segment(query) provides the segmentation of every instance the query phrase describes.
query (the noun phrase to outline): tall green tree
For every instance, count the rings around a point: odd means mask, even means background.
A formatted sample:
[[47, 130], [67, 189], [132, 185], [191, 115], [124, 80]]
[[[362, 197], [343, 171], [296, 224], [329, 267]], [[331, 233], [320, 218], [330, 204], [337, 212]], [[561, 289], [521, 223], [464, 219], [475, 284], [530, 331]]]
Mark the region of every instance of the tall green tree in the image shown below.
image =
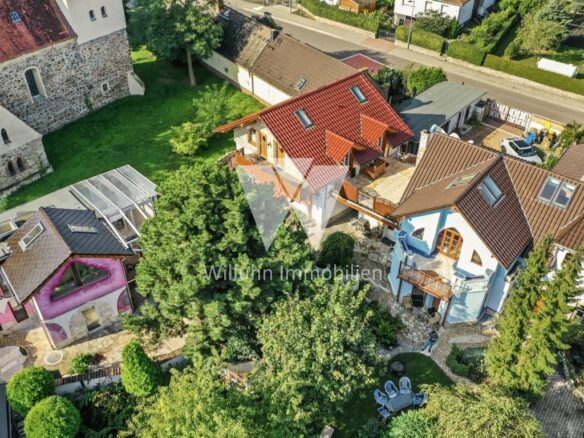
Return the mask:
[[431, 433], [427, 437], [441, 438], [543, 438], [543, 432], [540, 424], [531, 414], [527, 402], [521, 398], [511, 396], [498, 388], [488, 385], [476, 385], [470, 386], [458, 385], [451, 387], [435, 385], [428, 387], [424, 387], [423, 391], [430, 395], [426, 406], [421, 412], [433, 419]]
[[208, 438], [243, 438], [266, 435], [256, 428], [253, 409], [249, 410], [249, 398], [245, 392], [228, 388], [221, 379], [219, 365], [213, 360], [203, 361], [197, 358], [192, 366], [181, 372], [173, 370], [170, 384], [166, 387], [162, 387], [156, 397], [144, 400], [131, 420], [127, 431], [118, 435], [122, 437], [155, 438], [189, 438], [193, 437]]
[[517, 389], [519, 385], [517, 366], [519, 355], [530, 325], [537, 302], [541, 295], [544, 278], [548, 271], [548, 264], [551, 254], [551, 246], [552, 240], [550, 236], [546, 236], [538, 246], [532, 251], [527, 259], [525, 268], [519, 275], [516, 286], [510, 291], [508, 300], [504, 305], [500, 318], [497, 324], [498, 335], [490, 342], [485, 358], [488, 375], [492, 382], [506, 388]]
[[338, 280], [332, 285], [320, 279], [310, 283], [312, 295], [306, 299], [292, 298], [279, 304], [274, 312], [266, 317], [259, 330], [258, 337], [262, 347], [264, 366], [264, 373], [258, 378], [260, 391], [264, 394], [271, 413], [268, 417], [269, 422], [300, 434], [316, 432], [342, 408], [343, 402], [373, 382], [373, 370], [376, 358], [374, 338], [368, 326], [368, 317], [365, 300], [366, 290], [355, 292], [352, 284], [344, 285]]
[[185, 54], [188, 67], [190, 82], [192, 86], [196, 85], [192, 59], [193, 55], [202, 58], [208, 57], [213, 49], [220, 45], [222, 36], [222, 27], [216, 24], [208, 6], [200, 2], [189, 0], [136, 0], [136, 4], [131, 14], [131, 31], [137, 43], [146, 45], [153, 52], [164, 59], [176, 60], [181, 52]]
[[125, 319], [126, 326], [141, 336], [150, 337], [155, 341], [163, 337], [187, 334], [186, 352], [190, 355], [222, 347], [229, 338], [235, 336], [244, 339], [255, 339], [255, 331], [262, 315], [269, 311], [274, 303], [294, 290], [300, 279], [279, 274], [287, 269], [303, 271], [312, 269], [312, 251], [305, 241], [306, 236], [297, 220], [280, 227], [270, 249], [266, 252], [236, 173], [215, 163], [181, 168], [159, 186], [160, 196], [155, 205], [157, 215], [143, 225], [140, 243], [144, 257], [137, 269], [137, 289], [149, 298], [137, 314]]
[[420, 66], [406, 71], [407, 87], [409, 93], [414, 95], [422, 92], [443, 81], [447, 81], [446, 75], [443, 69], [439, 67], [430, 67]]
[[528, 17], [524, 22], [518, 34], [519, 41], [521, 41], [521, 48], [524, 52], [540, 56], [544, 53], [559, 48], [561, 43], [568, 35], [568, 29], [566, 23], [548, 20], [540, 21], [533, 17]]
[[562, 341], [571, 326], [567, 316], [570, 310], [568, 304], [571, 299], [583, 293], [580, 284], [580, 275], [582, 268], [583, 255], [582, 251], [578, 251], [565, 259], [562, 267], [545, 286], [542, 291], [542, 295], [528, 331], [526, 341], [522, 348], [518, 358], [517, 373], [521, 390], [534, 395], [540, 395], [544, 390], [547, 376], [553, 373], [557, 361], [556, 356], [557, 352], [570, 347]]

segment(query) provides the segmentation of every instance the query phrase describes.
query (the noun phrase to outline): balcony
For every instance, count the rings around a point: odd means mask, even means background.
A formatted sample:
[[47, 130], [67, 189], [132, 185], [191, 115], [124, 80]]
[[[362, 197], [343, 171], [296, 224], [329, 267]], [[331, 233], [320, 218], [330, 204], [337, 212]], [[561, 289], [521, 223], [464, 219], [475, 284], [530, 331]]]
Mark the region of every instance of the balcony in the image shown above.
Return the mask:
[[419, 270], [407, 265], [402, 265], [400, 269], [399, 278], [409, 283], [423, 291], [435, 297], [448, 302], [453, 294], [451, 283], [446, 278], [442, 277], [433, 271], [427, 270]]
[[389, 218], [396, 206], [388, 200], [381, 198], [373, 189], [360, 189], [348, 180], [344, 180], [340, 193], [338, 198], [340, 202], [355, 210], [359, 211], [380, 221], [393, 228], [396, 224]]

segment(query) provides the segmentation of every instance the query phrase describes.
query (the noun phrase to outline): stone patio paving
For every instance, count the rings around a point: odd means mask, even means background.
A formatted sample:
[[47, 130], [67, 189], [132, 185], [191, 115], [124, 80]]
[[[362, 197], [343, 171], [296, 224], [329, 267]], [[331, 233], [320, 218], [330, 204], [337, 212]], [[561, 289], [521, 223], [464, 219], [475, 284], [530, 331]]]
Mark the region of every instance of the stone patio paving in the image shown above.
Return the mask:
[[[27, 359], [24, 366], [41, 366], [51, 370], [59, 371], [63, 376], [67, 373], [70, 362], [78, 353], [86, 353], [100, 355], [99, 367], [118, 364], [121, 360], [121, 353], [124, 346], [135, 337], [129, 332], [121, 329], [118, 324], [99, 331], [87, 339], [58, 350], [53, 350], [48, 341], [42, 327], [37, 327], [27, 331], [22, 330], [3, 333], [0, 337], [0, 347], [9, 346], [18, 346], [27, 351]], [[148, 352], [152, 355], [160, 355], [172, 352], [184, 346], [184, 338], [173, 338], [167, 340], [155, 349]], [[50, 363], [53, 358], [57, 359], [58, 363]], [[63, 358], [58, 360], [61, 353]]]

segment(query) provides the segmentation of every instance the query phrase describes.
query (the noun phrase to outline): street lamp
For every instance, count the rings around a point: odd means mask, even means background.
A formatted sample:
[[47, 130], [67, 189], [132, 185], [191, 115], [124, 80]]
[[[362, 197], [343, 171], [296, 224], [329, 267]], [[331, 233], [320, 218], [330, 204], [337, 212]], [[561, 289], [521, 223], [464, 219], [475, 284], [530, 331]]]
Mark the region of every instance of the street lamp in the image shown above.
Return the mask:
[[410, 49], [411, 37], [412, 29], [412, 25], [413, 21], [415, 4], [415, 0], [408, 0], [408, 3], [411, 4], [412, 10], [410, 17], [409, 27], [408, 36], [407, 47], [408, 51]]

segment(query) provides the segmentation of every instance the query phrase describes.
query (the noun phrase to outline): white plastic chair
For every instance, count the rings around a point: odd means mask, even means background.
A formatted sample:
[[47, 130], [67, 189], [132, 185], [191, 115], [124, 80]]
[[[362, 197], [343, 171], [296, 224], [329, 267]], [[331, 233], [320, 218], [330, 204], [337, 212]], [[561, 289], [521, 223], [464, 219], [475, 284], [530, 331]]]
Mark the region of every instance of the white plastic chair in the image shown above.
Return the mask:
[[402, 394], [410, 394], [411, 392], [411, 382], [409, 378], [407, 377], [401, 377], [399, 381], [399, 393]]
[[399, 392], [393, 381], [389, 380], [385, 383], [384, 388], [386, 392], [389, 399], [393, 399], [399, 395]]

